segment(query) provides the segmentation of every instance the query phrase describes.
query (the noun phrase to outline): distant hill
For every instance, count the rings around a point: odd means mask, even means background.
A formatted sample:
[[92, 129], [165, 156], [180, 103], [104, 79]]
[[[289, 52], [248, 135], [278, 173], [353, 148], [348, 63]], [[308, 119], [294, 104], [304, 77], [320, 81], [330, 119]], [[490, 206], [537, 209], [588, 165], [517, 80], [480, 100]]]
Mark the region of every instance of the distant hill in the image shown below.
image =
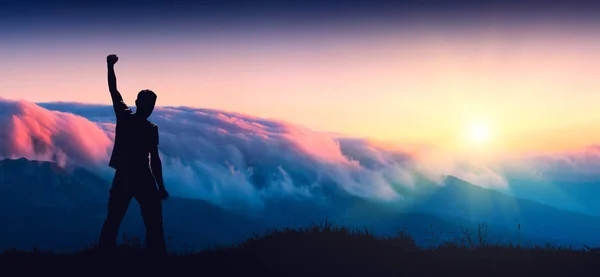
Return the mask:
[[[332, 196], [327, 206], [308, 201], [287, 199], [267, 201], [265, 209], [261, 215], [239, 214], [219, 207], [203, 200], [173, 197], [164, 202], [165, 232], [170, 239], [168, 243], [171, 250], [185, 250], [186, 245], [195, 249], [232, 243], [243, 239], [255, 232], [262, 232], [271, 227], [300, 226], [329, 219], [346, 226], [359, 228], [372, 227], [375, 233], [381, 235], [394, 235], [398, 229], [406, 229], [420, 245], [459, 239], [464, 235], [463, 226], [474, 232], [479, 222], [488, 222], [488, 240], [543, 244], [548, 242], [580, 246], [584, 243], [594, 246], [598, 239], [600, 219], [557, 209], [534, 202], [520, 199], [478, 187], [449, 175], [442, 186], [423, 181], [419, 190], [406, 194], [407, 199], [394, 205], [377, 203], [348, 195]], [[79, 248], [94, 241], [98, 235], [106, 213], [106, 204], [110, 182], [84, 169], [66, 170], [51, 162], [32, 161], [22, 158], [17, 160], [6, 159], [0, 161], [0, 223], [6, 227], [0, 229], [0, 250], [8, 247], [29, 248], [37, 245], [57, 251], [70, 250], [67, 246]], [[138, 204], [133, 200], [120, 231], [143, 238], [144, 228]], [[519, 222], [522, 230], [516, 229]]]
[[[59, 251], [69, 251], [71, 247], [80, 248], [95, 241], [97, 237], [106, 214], [109, 187], [110, 183], [81, 168], [71, 173], [51, 162], [32, 161], [22, 158], [15, 160], [6, 159], [0, 161], [0, 221], [3, 228], [0, 228], [0, 249], [14, 247], [26, 249], [37, 245], [43, 248]], [[238, 239], [243, 239], [253, 232], [265, 230], [267, 226], [246, 216], [226, 211], [205, 201], [173, 197], [164, 202], [165, 231], [171, 238], [169, 248], [183, 250], [187, 247], [196, 249], [218, 244], [227, 244]], [[144, 235], [145, 229], [137, 202], [133, 199], [120, 231], [140, 237]]]
[[108, 195], [109, 184], [104, 180], [80, 168], [71, 173], [54, 163], [39, 161], [30, 161], [24, 158], [14, 160], [6, 159], [0, 161], [0, 207], [14, 211], [15, 206], [28, 210], [32, 209], [61, 208], [71, 208], [95, 204]]
[[410, 210], [417, 211], [442, 217], [459, 217], [471, 222], [486, 222], [515, 230], [520, 223], [522, 233], [529, 236], [536, 235], [559, 241], [577, 243], [581, 244], [586, 243], [596, 245], [600, 245], [600, 218], [559, 209], [532, 201], [513, 197], [499, 192], [478, 187], [458, 178], [451, 176], [447, 176], [444, 182], [444, 186], [423, 191], [413, 199], [414, 205]]

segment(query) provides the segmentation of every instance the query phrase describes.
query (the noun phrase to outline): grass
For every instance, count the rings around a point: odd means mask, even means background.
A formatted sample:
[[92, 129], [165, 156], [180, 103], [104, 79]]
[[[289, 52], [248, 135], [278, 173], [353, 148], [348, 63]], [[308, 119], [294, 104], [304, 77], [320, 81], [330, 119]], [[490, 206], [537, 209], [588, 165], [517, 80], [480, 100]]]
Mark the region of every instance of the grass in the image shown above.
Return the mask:
[[40, 273], [47, 275], [61, 274], [86, 275], [126, 272], [137, 273], [161, 273], [169, 276], [186, 275], [213, 276], [320, 276], [512, 276], [597, 276], [600, 266], [600, 255], [594, 251], [550, 246], [552, 245], [526, 247], [487, 241], [487, 225], [481, 223], [475, 232], [464, 229], [463, 238], [456, 242], [448, 242], [429, 248], [419, 248], [410, 235], [398, 230], [397, 235], [388, 237], [376, 237], [369, 229], [349, 229], [327, 221], [307, 227], [274, 229], [261, 234], [255, 233], [242, 243], [209, 249], [192, 253], [172, 253], [160, 260], [145, 255], [143, 245], [139, 239], [128, 238], [115, 256], [108, 258], [99, 256], [94, 245], [71, 254], [55, 254], [38, 249], [28, 252], [8, 251], [0, 255], [0, 265], [4, 271], [13, 268], [21, 275]]

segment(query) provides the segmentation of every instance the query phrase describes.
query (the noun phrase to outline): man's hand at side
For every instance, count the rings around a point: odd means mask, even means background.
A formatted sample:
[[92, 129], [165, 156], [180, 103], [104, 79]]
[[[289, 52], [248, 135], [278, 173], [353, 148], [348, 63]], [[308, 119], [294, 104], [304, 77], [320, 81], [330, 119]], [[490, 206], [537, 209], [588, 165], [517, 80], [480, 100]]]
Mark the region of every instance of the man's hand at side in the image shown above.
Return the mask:
[[160, 189], [158, 190], [159, 196], [162, 199], [160, 200], [165, 200], [169, 198], [169, 194], [166, 190], [162, 189]]

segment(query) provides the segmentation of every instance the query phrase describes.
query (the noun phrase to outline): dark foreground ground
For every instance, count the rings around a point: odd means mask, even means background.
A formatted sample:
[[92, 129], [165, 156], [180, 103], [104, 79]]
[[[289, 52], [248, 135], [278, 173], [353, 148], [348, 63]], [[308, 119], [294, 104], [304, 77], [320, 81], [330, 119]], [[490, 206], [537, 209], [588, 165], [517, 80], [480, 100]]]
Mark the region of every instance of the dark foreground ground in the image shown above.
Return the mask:
[[0, 271], [2, 276], [29, 276], [33, 274], [40, 276], [79, 276], [147, 274], [169, 276], [359, 276], [543, 276], [600, 276], [600, 254], [594, 251], [553, 248], [548, 246], [523, 248], [509, 245], [490, 245], [480, 238], [469, 238], [456, 244], [448, 244], [432, 249], [422, 249], [417, 247], [411, 238], [402, 233], [393, 238], [375, 238], [367, 232], [352, 231], [328, 224], [300, 229], [275, 230], [265, 235], [256, 235], [239, 245], [208, 250], [202, 252], [173, 254], [161, 259], [146, 256], [141, 248], [132, 241], [122, 247], [117, 255], [109, 258], [100, 256], [93, 247], [73, 254], [53, 254], [40, 251], [24, 252], [10, 251], [0, 255]]

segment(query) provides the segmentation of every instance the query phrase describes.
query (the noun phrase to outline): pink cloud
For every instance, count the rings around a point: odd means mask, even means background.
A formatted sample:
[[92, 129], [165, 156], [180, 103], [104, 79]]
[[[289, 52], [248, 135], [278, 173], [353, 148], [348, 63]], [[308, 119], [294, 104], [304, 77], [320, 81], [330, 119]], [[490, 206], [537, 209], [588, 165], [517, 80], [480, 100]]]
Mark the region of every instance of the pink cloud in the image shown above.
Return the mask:
[[87, 167], [94, 167], [103, 163], [108, 157], [112, 142], [111, 138], [96, 124], [82, 117], [69, 113], [47, 110], [35, 104], [24, 101], [12, 101], [2, 99], [0, 105], [3, 111], [0, 115], [0, 125], [2, 129], [1, 139], [5, 142], [0, 150], [2, 156], [10, 158], [24, 157], [30, 159], [53, 161], [64, 167], [78, 166]]

